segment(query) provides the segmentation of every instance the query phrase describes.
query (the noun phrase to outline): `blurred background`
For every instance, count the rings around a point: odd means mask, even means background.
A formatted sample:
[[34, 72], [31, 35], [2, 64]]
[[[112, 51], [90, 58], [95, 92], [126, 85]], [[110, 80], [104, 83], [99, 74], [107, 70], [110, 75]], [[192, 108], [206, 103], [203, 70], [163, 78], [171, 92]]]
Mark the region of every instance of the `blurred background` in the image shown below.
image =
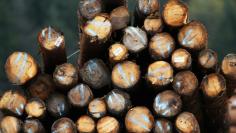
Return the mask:
[[[17, 51], [25, 51], [29, 53], [38, 60], [39, 64], [41, 64], [41, 58], [37, 42], [37, 35], [40, 30], [45, 27], [50, 25], [59, 29], [64, 33], [66, 41], [67, 54], [70, 55], [78, 49], [77, 43], [78, 39], [77, 18], [77, 13], [76, 13], [79, 0], [0, 0], [0, 90], [9, 87], [9, 84], [6, 78], [4, 70], [4, 66], [6, 59], [12, 52]], [[219, 55], [220, 60], [228, 53], [236, 52], [236, 7], [236, 0], [183, 0], [189, 5], [190, 15], [190, 19], [196, 19], [202, 21], [206, 26], [208, 30], [209, 34], [209, 47], [215, 50]], [[129, 4], [131, 11], [134, 7], [136, 0], [129, 0]], [[74, 56], [68, 60], [75, 65], [77, 56]], [[166, 0], [160, 0], [162, 4], [166, 2]]]

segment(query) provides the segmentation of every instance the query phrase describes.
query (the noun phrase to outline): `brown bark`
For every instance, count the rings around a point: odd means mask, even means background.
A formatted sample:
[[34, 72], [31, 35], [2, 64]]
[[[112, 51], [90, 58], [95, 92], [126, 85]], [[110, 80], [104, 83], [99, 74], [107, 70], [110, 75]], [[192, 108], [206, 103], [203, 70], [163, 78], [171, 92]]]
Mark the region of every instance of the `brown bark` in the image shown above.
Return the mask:
[[112, 12], [110, 14], [110, 18], [112, 26], [112, 30], [114, 31], [123, 29], [123, 28], [127, 27], [130, 22], [130, 15], [127, 7], [123, 6], [119, 6], [121, 7], [118, 7], [112, 10]]
[[44, 71], [47, 73], [51, 74], [54, 70], [56, 66], [65, 63], [67, 60], [66, 56], [65, 43], [65, 39], [63, 33], [60, 32], [53, 28], [49, 26], [50, 27], [45, 28], [41, 31], [39, 32], [38, 37], [38, 41], [40, 48], [41, 53], [43, 58], [44, 66]]
[[42, 123], [37, 119], [26, 119], [23, 125], [23, 129], [24, 133], [46, 133], [46, 132]]

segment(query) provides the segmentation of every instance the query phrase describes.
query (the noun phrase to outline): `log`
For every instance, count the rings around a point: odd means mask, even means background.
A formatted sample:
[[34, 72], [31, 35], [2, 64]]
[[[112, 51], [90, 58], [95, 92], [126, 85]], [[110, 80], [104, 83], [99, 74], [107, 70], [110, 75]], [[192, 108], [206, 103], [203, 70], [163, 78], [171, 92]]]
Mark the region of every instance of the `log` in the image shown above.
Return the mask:
[[6, 63], [5, 64], [5, 69], [6, 75], [9, 80], [12, 84], [20, 85], [24, 85], [36, 76], [38, 72], [38, 65], [34, 58], [29, 54], [25, 52], [13, 52], [7, 59]]
[[57, 93], [53, 93], [53, 95], [52, 93], [46, 103], [46, 107], [48, 112], [54, 117], [61, 117], [65, 115], [69, 112], [69, 103], [68, 103], [66, 98], [63, 94]]
[[119, 6], [121, 7], [118, 7], [112, 10], [110, 14], [110, 20], [112, 25], [112, 29], [113, 31], [120, 30], [126, 27], [127, 27], [130, 22], [130, 15], [127, 7], [123, 6]]
[[26, 119], [23, 125], [23, 132], [26, 133], [46, 133], [46, 131], [42, 123], [37, 119]]
[[90, 88], [85, 84], [81, 84], [83, 83], [79, 84], [73, 88], [69, 91], [67, 96], [69, 101], [72, 105], [72, 106], [81, 108], [87, 106], [89, 103], [93, 98], [93, 94]]
[[106, 95], [105, 100], [107, 107], [109, 113], [116, 116], [120, 117], [125, 113], [131, 108], [131, 102], [129, 94], [125, 92], [121, 91], [117, 89], [115, 89], [113, 90]]
[[65, 45], [65, 41], [63, 33], [49, 26], [50, 27], [45, 28], [39, 32], [38, 37], [38, 42], [40, 47], [40, 51], [42, 55], [43, 59], [44, 66], [44, 70], [45, 72], [50, 74], [53, 73], [54, 70], [56, 66], [64, 63], [67, 61], [66, 54]]
[[143, 50], [147, 47], [148, 43], [148, 40], [146, 32], [141, 29], [137, 27], [134, 27], [130, 26], [124, 29], [123, 43], [131, 53], [137, 53]]
[[22, 121], [17, 118], [13, 116], [5, 116], [0, 122], [0, 132], [5, 133], [17, 133], [21, 132], [22, 128]]
[[130, 90], [136, 86], [134, 85], [137, 85], [140, 79], [140, 74], [141, 74], [139, 66], [135, 63], [130, 61], [125, 61], [121, 63], [119, 63], [116, 65], [114, 67], [112, 71], [111, 77], [113, 85], [124, 90]]
[[227, 87], [227, 92], [228, 96], [231, 96], [236, 93], [236, 83], [235, 85], [236, 79], [236, 54], [227, 54], [224, 58], [221, 64], [221, 71], [226, 78], [227, 80], [226, 79]]
[[119, 63], [127, 59], [129, 54], [128, 51], [128, 50], [124, 45], [119, 43], [114, 43], [116, 44], [112, 44], [109, 48], [109, 60], [111, 64], [114, 64]]
[[153, 131], [153, 133], [172, 133], [173, 131], [173, 127], [172, 122], [168, 120], [163, 118], [160, 118], [155, 121], [155, 125]]
[[221, 75], [217, 73], [211, 73], [213, 74], [206, 75], [203, 79], [200, 86], [204, 96], [204, 106], [205, 116], [204, 116], [207, 121], [206, 122], [206, 128], [208, 131], [206, 132], [223, 132], [224, 130], [224, 125], [222, 120], [224, 119], [224, 116], [226, 112], [226, 103], [227, 99], [226, 90], [226, 83], [225, 78]]
[[179, 133], [200, 133], [200, 127], [197, 120], [193, 114], [188, 112], [182, 112], [184, 113], [179, 114], [176, 119], [175, 121], [175, 125]]
[[226, 129], [227, 127], [229, 131], [231, 126], [235, 126], [236, 124], [236, 95], [234, 95], [232, 96], [227, 100], [227, 104], [226, 108], [227, 110], [225, 115], [225, 119]]
[[216, 52], [211, 49], [205, 49], [201, 51], [200, 52], [198, 56], [198, 62], [200, 69], [202, 72], [203, 73], [207, 74], [208, 72], [208, 74], [212, 72], [217, 72], [218, 66], [218, 57]]
[[190, 68], [192, 64], [192, 59], [191, 54], [186, 50], [181, 48], [176, 50], [175, 50], [172, 55], [171, 58], [171, 63], [174, 68], [178, 70], [183, 70], [190, 69]]
[[95, 119], [99, 119], [103, 117], [107, 114], [107, 109], [106, 104], [103, 98], [96, 98], [94, 99], [89, 103], [88, 110], [89, 115], [93, 117]]
[[116, 118], [110, 116], [106, 116], [98, 120], [97, 125], [97, 132], [100, 133], [106, 133], [104, 132], [109, 133], [119, 133], [120, 129], [120, 125], [118, 121], [117, 122]]
[[147, 107], [141, 106], [136, 106], [138, 107], [131, 108], [126, 115], [125, 120], [125, 124], [127, 132], [135, 132], [146, 133], [151, 132], [151, 131], [154, 126], [154, 118], [150, 111]]
[[64, 117], [62, 118], [61, 118], [55, 121], [52, 126], [51, 128], [51, 132], [54, 133], [77, 133], [76, 125], [74, 123], [71, 119]]
[[27, 89], [28, 92], [31, 97], [39, 98], [43, 100], [46, 100], [49, 96], [55, 89], [55, 86], [52, 76], [47, 74], [39, 74], [41, 75], [37, 76], [35, 80], [31, 83]]
[[111, 79], [110, 78], [110, 73], [108, 69], [108, 68], [104, 62], [100, 59], [94, 58], [96, 59], [92, 59], [86, 62], [80, 70], [79, 69], [80, 76], [84, 82], [90, 86], [91, 87], [95, 89], [100, 89], [110, 84]]
[[27, 99], [25, 95], [19, 91], [15, 90], [9, 90], [5, 92], [4, 92], [0, 99], [0, 109], [8, 111], [18, 116], [19, 116], [23, 115], [26, 103], [27, 103]]
[[187, 5], [179, 0], [168, 0], [166, 4], [164, 6], [163, 10], [163, 14], [162, 14], [164, 22], [169, 26], [172, 27], [180, 27], [187, 23], [188, 19], [188, 14], [189, 16], [188, 9]]
[[94, 120], [90, 117], [86, 115], [84, 115], [80, 117], [79, 118], [76, 122], [77, 131], [80, 133], [94, 133], [96, 130], [96, 125]]
[[63, 63], [65, 64], [62, 64], [56, 67], [56, 68], [53, 74], [53, 78], [56, 85], [58, 87], [64, 90], [67, 90], [76, 85], [78, 81], [78, 72], [76, 68], [73, 64], [67, 63]]
[[153, 34], [158, 33], [162, 32], [164, 25], [162, 20], [161, 17], [157, 16], [149, 16], [145, 18], [143, 26], [144, 30], [150, 35], [155, 35]]
[[164, 61], [157, 61], [153, 63], [148, 66], [147, 74], [146, 75], [146, 79], [149, 85], [153, 87], [158, 90], [159, 88], [164, 87], [171, 83], [173, 80], [173, 69], [169, 63]]
[[28, 118], [34, 117], [35, 118], [43, 118], [45, 116], [46, 110], [46, 106], [44, 102], [45, 101], [40, 100], [42, 99], [36, 98], [32, 98], [30, 99], [29, 99], [25, 107], [25, 110], [28, 116]]
[[166, 90], [156, 95], [153, 105], [153, 109], [154, 109], [156, 115], [167, 118], [173, 117], [179, 113], [181, 112], [182, 106], [182, 101], [179, 95], [173, 91], [169, 90]]
[[158, 33], [154, 35], [151, 39], [149, 43], [149, 52], [151, 57], [155, 60], [162, 60], [166, 59], [170, 57], [175, 48], [175, 42], [171, 35], [168, 33]]
[[199, 51], [207, 47], [208, 38], [208, 34], [206, 29], [204, 25], [201, 22], [197, 21], [192, 21], [190, 22], [181, 28], [178, 34], [178, 41], [181, 46], [185, 48], [190, 50], [191, 51]]

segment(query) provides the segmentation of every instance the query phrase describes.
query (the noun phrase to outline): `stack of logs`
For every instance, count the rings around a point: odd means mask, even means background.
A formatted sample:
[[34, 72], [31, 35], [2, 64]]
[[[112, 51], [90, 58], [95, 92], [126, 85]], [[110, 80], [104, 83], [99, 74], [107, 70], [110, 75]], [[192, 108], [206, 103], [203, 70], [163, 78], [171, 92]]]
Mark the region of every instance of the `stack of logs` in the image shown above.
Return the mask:
[[31, 133], [42, 133], [46, 132], [59, 133], [95, 133], [122, 133], [126, 132], [135, 133], [170, 133], [174, 132], [185, 133], [209, 133], [236, 132], [236, 93], [235, 89], [236, 75], [236, 54], [227, 54], [222, 62], [218, 62], [217, 53], [207, 47], [208, 37], [207, 30], [201, 22], [194, 20], [189, 21], [189, 13], [187, 5], [179, 0], [168, 0], [162, 7], [158, 0], [138, 0], [133, 15], [128, 9], [127, 0], [80, 0], [78, 11], [80, 38], [79, 42], [80, 52], [77, 67], [67, 62], [65, 47], [65, 39], [62, 32], [52, 27], [46, 27], [38, 34], [38, 41], [44, 64], [44, 71], [41, 71], [39, 66], [32, 56], [25, 52], [14, 52], [7, 59], [5, 69], [8, 79], [12, 84], [19, 85], [23, 89], [10, 89], [0, 96], [0, 133], [16, 133], [20, 132]]

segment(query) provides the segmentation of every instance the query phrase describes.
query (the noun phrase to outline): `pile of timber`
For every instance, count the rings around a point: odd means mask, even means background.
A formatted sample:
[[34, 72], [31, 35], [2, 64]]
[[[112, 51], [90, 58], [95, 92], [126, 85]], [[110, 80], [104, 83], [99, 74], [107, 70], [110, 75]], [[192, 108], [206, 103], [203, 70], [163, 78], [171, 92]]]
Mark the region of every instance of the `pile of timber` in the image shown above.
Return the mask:
[[236, 54], [227, 54], [222, 62], [218, 61], [217, 53], [213, 50], [208, 48], [208, 33], [203, 23], [196, 20], [189, 20], [189, 13], [187, 5], [179, 0], [169, 0], [162, 6], [158, 0], [137, 0], [135, 11], [129, 11], [127, 1], [123, 0], [80, 0], [78, 9], [79, 43], [80, 52], [77, 66], [67, 62], [66, 45], [63, 33], [57, 29], [49, 26], [41, 30], [38, 35], [38, 41], [44, 65], [43, 69], [29, 53], [17, 51], [11, 54], [6, 61], [5, 68], [6, 74], [10, 82], [15, 85], [19, 85], [22, 89], [9, 89], [0, 96], [0, 133], [44, 133], [48, 132], [57, 133], [122, 133], [126, 132], [135, 133], [172, 133], [176, 132], [183, 133], [220, 133], [225, 132], [236, 133]]

